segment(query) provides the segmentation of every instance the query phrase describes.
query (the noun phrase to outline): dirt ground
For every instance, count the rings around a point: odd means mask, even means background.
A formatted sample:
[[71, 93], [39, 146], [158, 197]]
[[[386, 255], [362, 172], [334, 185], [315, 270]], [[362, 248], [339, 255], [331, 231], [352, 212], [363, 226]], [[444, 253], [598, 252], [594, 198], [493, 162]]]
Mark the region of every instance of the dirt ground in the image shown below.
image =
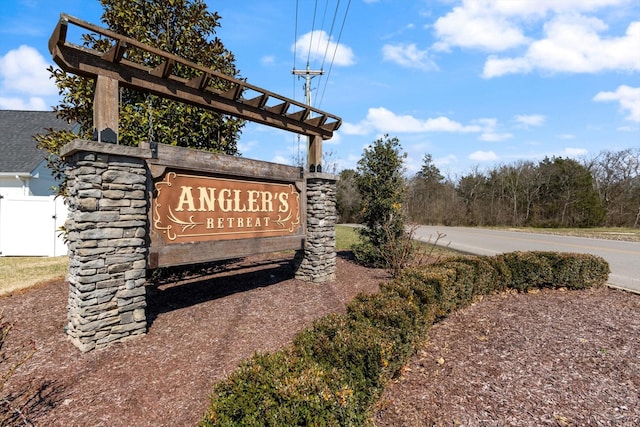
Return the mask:
[[[207, 408], [211, 386], [234, 370], [239, 361], [260, 352], [277, 350], [291, 341], [295, 334], [318, 318], [332, 312], [343, 312], [345, 304], [359, 292], [375, 292], [387, 276], [383, 271], [362, 268], [339, 256], [336, 281], [328, 284], [311, 284], [295, 280], [290, 257], [275, 258], [254, 257], [225, 266], [224, 272], [203, 271], [201, 277], [164, 277], [157, 286], [148, 287], [149, 330], [146, 336], [83, 355], [65, 337], [67, 283], [52, 283], [0, 298], [5, 320], [15, 324], [3, 350], [12, 355], [21, 344], [35, 345], [36, 353], [16, 371], [4, 390], [32, 397], [23, 416], [37, 426], [195, 426]], [[605, 425], [628, 426], [640, 424], [640, 296], [608, 289], [576, 292], [548, 291], [524, 295], [510, 294], [490, 296], [433, 327], [425, 347], [414, 357], [402, 376], [390, 384], [374, 417], [377, 426], [470, 425]]]

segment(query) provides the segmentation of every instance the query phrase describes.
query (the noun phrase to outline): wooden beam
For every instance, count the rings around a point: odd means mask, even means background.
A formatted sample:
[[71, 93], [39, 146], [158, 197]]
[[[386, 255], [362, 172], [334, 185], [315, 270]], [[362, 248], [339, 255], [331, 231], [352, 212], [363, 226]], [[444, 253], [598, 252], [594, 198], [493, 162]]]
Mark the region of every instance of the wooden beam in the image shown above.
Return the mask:
[[302, 121], [308, 116], [309, 110], [307, 109], [302, 109], [302, 110], [289, 114], [286, 115], [286, 117], [292, 120], [297, 121]]
[[203, 90], [208, 86], [210, 81], [211, 81], [211, 75], [207, 73], [204, 73], [199, 76], [195, 77], [191, 79], [187, 82], [187, 86], [201, 90]]
[[308, 158], [308, 168], [309, 172], [322, 172], [322, 138], [319, 136], [315, 136], [313, 137], [309, 137]]
[[99, 75], [96, 80], [93, 111], [94, 129], [94, 140], [99, 142], [118, 143], [118, 80]]
[[320, 126], [321, 128], [331, 132], [335, 131], [341, 124], [342, 123], [338, 122], [334, 121], [334, 122], [327, 123]]
[[112, 47], [106, 52], [102, 56], [103, 59], [110, 62], [119, 62], [122, 60], [127, 47], [126, 42], [121, 42], [123, 41], [118, 40], [113, 47]]
[[241, 97], [244, 90], [244, 86], [238, 84], [233, 87], [233, 88], [228, 90], [224, 92], [220, 92], [219, 95], [224, 98], [227, 99], [235, 101]]
[[305, 122], [313, 126], [322, 126], [326, 122], [327, 118], [326, 116], [318, 116], [320, 117], [316, 117], [305, 120]]
[[49, 51], [52, 52], [58, 44], [63, 44], [66, 39], [67, 32], [68, 28], [68, 20], [64, 17], [62, 15], [52, 34], [50, 38], [48, 43]]
[[[319, 135], [324, 139], [329, 139], [341, 123], [341, 118], [249, 84], [242, 80], [232, 77], [127, 37], [67, 15], [62, 16], [48, 44], [54, 60], [63, 70], [90, 78], [101, 76], [117, 81], [120, 85], [177, 101], [209, 109], [224, 114], [309, 136]], [[71, 23], [116, 41], [110, 52], [104, 53], [66, 42], [66, 26]], [[165, 60], [152, 70], [143, 63], [134, 62], [126, 58], [126, 50], [133, 48]], [[174, 67], [178, 64], [194, 71], [198, 77], [189, 80], [173, 74]], [[212, 78], [221, 83], [215, 87], [231, 87], [225, 92], [209, 85]], [[247, 100], [242, 98], [244, 90], [259, 94], [255, 97]], [[271, 106], [265, 104], [274, 98], [280, 101]], [[308, 120], [310, 114], [322, 118], [315, 120]], [[295, 113], [287, 113], [291, 106], [295, 107]], [[330, 125], [325, 123], [331, 119]]]
[[243, 100], [243, 104], [253, 106], [251, 107], [259, 108], [263, 108], [266, 103], [269, 97], [265, 94], [263, 94], [251, 99], [245, 100]]
[[255, 254], [276, 252], [294, 249], [295, 250], [304, 249], [305, 235], [300, 235], [238, 240], [214, 241], [175, 245], [163, 245], [159, 244], [160, 239], [155, 239], [152, 232], [152, 243], [149, 255], [149, 268], [154, 268], [189, 264], [242, 257]]
[[173, 68], [176, 62], [170, 59], [169, 59], [156, 66], [150, 73], [151, 75], [165, 79], [169, 77], [172, 73]]
[[274, 106], [264, 108], [267, 110], [267, 111], [277, 115], [281, 115], [285, 113], [288, 109], [290, 105], [287, 101], [282, 103]]

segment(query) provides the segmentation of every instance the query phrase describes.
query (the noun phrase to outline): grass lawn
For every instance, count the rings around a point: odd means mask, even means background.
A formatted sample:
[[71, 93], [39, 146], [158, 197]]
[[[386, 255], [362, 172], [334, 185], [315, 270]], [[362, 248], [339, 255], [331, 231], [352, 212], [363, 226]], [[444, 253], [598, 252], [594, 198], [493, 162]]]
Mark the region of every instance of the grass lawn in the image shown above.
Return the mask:
[[[345, 250], [350, 250], [353, 244], [360, 242], [360, 237], [355, 227], [340, 225], [336, 225], [336, 250], [340, 251]], [[418, 246], [418, 258], [425, 258], [421, 261], [426, 261], [429, 259], [433, 259], [448, 255], [459, 255], [459, 253], [447, 247], [441, 246], [436, 246], [434, 242], [417, 242]]]
[[68, 259], [65, 255], [61, 257], [0, 257], [0, 296], [41, 283], [53, 280], [62, 279], [66, 276], [68, 268]]
[[348, 226], [342, 225], [336, 225], [336, 250], [341, 251], [346, 250], [350, 250], [352, 245], [360, 242], [360, 237], [358, 233], [356, 228]]

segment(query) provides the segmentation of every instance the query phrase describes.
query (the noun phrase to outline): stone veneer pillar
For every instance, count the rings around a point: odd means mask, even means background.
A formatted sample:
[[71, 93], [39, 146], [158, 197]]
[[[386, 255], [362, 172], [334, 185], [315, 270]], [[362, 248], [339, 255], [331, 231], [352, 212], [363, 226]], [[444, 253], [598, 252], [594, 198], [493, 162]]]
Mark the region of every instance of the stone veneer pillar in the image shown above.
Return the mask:
[[321, 283], [335, 280], [336, 264], [336, 243], [335, 238], [336, 210], [336, 187], [337, 177], [333, 175], [320, 173], [311, 173], [307, 175], [306, 189], [307, 199], [306, 204], [307, 226], [305, 249], [297, 253], [298, 265], [295, 277], [305, 281]]
[[69, 292], [67, 333], [73, 343], [83, 352], [146, 333], [145, 292], [148, 227], [147, 206], [147, 168], [144, 160], [140, 158], [94, 152], [78, 151], [65, 158], [67, 163], [69, 216], [67, 222], [69, 257]]

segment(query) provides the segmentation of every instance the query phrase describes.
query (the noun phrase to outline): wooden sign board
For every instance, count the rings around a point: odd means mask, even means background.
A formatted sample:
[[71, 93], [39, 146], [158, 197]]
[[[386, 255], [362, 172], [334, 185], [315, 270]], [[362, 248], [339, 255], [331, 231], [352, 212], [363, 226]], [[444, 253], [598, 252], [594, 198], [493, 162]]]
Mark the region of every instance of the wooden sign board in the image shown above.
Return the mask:
[[155, 189], [153, 201], [153, 228], [166, 244], [283, 236], [298, 234], [301, 228], [300, 211], [300, 193], [293, 184], [284, 184], [224, 178], [169, 171], [165, 174], [164, 178], [154, 184]]
[[306, 238], [306, 185], [299, 168], [242, 158], [209, 153], [161, 145], [157, 159], [147, 159], [153, 178], [149, 218], [151, 239], [148, 260], [149, 268], [155, 268], [236, 258], [263, 253], [303, 249]]

